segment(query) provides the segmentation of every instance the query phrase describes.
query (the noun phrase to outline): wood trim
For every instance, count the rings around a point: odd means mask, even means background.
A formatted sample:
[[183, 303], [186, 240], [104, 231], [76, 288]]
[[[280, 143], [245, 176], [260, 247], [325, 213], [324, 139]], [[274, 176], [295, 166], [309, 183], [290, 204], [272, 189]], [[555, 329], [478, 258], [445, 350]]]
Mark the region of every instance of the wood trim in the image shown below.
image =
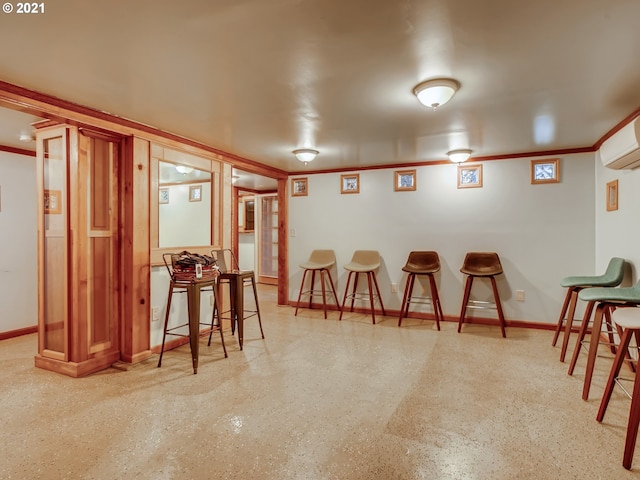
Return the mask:
[[27, 327], [4, 332], [0, 332], [0, 341], [25, 335], [36, 333], [38, 332], [38, 326], [37, 325], [33, 326]]
[[278, 223], [278, 278], [277, 305], [286, 305], [288, 302], [289, 278], [288, 257], [288, 237], [287, 233], [288, 223], [288, 187], [289, 183], [288, 178], [277, 179]]
[[13, 147], [10, 146], [0, 145], [0, 151], [1, 151], [14, 154], [36, 157], [36, 151], [34, 150], [30, 150]]
[[35, 356], [35, 366], [41, 368], [70, 376], [74, 378], [83, 377], [107, 368], [119, 360], [120, 353], [110, 351], [102, 355], [97, 355], [85, 361], [79, 362], [72, 362], [62, 361], [50, 358], [46, 358], [39, 354]]
[[274, 178], [286, 178], [287, 173], [282, 170], [262, 164], [256, 161], [209, 146], [197, 141], [164, 131], [156, 127], [145, 124], [45, 94], [9, 83], [4, 81], [0, 81], [0, 105], [8, 108], [81, 127], [87, 126], [125, 135], [136, 135], [151, 141], [156, 141], [173, 146], [181, 150], [190, 150], [198, 156], [204, 152], [215, 155], [218, 160], [226, 161], [243, 170]]

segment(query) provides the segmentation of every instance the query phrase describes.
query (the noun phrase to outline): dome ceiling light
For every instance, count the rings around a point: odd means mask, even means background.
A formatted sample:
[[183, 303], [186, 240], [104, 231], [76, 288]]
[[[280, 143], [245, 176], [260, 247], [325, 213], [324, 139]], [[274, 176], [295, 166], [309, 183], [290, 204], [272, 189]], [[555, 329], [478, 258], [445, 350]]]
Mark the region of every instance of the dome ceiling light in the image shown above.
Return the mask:
[[314, 160], [319, 153], [320, 152], [314, 149], [304, 148], [302, 149], [297, 149], [292, 152], [296, 156], [298, 160], [304, 163], [305, 165]]
[[447, 154], [451, 162], [459, 164], [468, 160], [473, 150], [467, 149], [457, 149], [455, 150], [450, 150]]
[[460, 87], [460, 83], [454, 79], [442, 78], [428, 80], [419, 84], [414, 88], [413, 92], [421, 103], [426, 106], [430, 107], [435, 110], [449, 101]]

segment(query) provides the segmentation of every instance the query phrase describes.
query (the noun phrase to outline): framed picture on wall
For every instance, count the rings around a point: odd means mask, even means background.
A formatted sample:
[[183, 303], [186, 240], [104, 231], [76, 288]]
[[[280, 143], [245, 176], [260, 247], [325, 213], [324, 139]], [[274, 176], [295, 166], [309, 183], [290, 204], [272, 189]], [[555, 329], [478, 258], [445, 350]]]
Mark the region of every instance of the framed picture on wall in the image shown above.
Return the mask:
[[618, 180], [614, 180], [606, 184], [606, 211], [613, 211], [618, 210]]
[[305, 176], [305, 178], [298, 178], [292, 179], [292, 196], [308, 196], [308, 180]]
[[168, 204], [169, 202], [169, 189], [167, 188], [160, 188], [159, 191], [159, 204]]
[[194, 186], [190, 186], [189, 195], [189, 201], [192, 202], [197, 202], [202, 201], [202, 186], [200, 185], [196, 185]]
[[61, 190], [52, 190], [44, 189], [44, 214], [61, 214], [62, 210], [61, 199]]
[[415, 169], [411, 170], [394, 171], [394, 191], [416, 191], [416, 170]]
[[545, 160], [531, 160], [531, 184], [559, 183], [559, 159], [547, 159]]
[[360, 187], [359, 174], [346, 174], [341, 176], [341, 193], [346, 194], [359, 193]]
[[481, 188], [483, 185], [482, 164], [471, 164], [467, 165], [458, 165], [458, 169], [457, 188]]

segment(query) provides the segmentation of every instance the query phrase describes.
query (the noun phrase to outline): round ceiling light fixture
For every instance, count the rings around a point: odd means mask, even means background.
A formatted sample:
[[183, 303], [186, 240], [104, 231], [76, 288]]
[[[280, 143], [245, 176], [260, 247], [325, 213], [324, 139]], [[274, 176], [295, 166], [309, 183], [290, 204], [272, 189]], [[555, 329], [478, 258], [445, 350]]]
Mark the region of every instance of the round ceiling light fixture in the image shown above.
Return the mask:
[[180, 165], [175, 166], [175, 168], [178, 172], [185, 175], [190, 173], [193, 172], [194, 168], [186, 166]]
[[468, 160], [473, 150], [467, 149], [457, 149], [455, 150], [450, 150], [447, 154], [451, 162], [459, 164]]
[[292, 152], [296, 157], [300, 161], [306, 164], [314, 160], [319, 153], [320, 152], [314, 149], [304, 148], [302, 149], [297, 149]]
[[460, 83], [454, 79], [444, 78], [438, 78], [429, 80], [428, 80], [419, 84], [413, 89], [413, 93], [423, 105], [430, 107], [434, 110], [448, 102], [460, 87]]

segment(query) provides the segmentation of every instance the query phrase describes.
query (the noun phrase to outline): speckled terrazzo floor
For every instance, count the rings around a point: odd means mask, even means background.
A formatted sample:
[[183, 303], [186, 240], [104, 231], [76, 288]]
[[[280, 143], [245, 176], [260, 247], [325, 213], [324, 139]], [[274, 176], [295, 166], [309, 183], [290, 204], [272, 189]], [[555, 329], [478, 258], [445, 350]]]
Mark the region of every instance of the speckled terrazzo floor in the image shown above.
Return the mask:
[[598, 359], [590, 402], [580, 400], [584, 357], [572, 378], [558, 361], [559, 349], [550, 347], [552, 332], [510, 328], [506, 341], [495, 327], [467, 326], [462, 334], [456, 334], [456, 325], [446, 322], [439, 333], [429, 323], [409, 320], [398, 329], [395, 317], [380, 318], [376, 326], [364, 315], [347, 314], [341, 323], [335, 311], [324, 321], [321, 311], [303, 310], [294, 318], [292, 308], [274, 306], [274, 290], [261, 288], [265, 340], [259, 339], [256, 320], [247, 321], [244, 352], [239, 351], [234, 338], [227, 336], [229, 358], [224, 359], [218, 344], [206, 347], [203, 339], [198, 374], [192, 375], [188, 345], [165, 354], [162, 368], [156, 368], [157, 356], [126, 371], [113, 368], [79, 380], [34, 368], [33, 359], [38, 339], [31, 335], [0, 342], [1, 479], [484, 479], [640, 479], [640, 452], [636, 456], [632, 472], [620, 466], [630, 400], [615, 392], [603, 425], [594, 420], [610, 362]]

